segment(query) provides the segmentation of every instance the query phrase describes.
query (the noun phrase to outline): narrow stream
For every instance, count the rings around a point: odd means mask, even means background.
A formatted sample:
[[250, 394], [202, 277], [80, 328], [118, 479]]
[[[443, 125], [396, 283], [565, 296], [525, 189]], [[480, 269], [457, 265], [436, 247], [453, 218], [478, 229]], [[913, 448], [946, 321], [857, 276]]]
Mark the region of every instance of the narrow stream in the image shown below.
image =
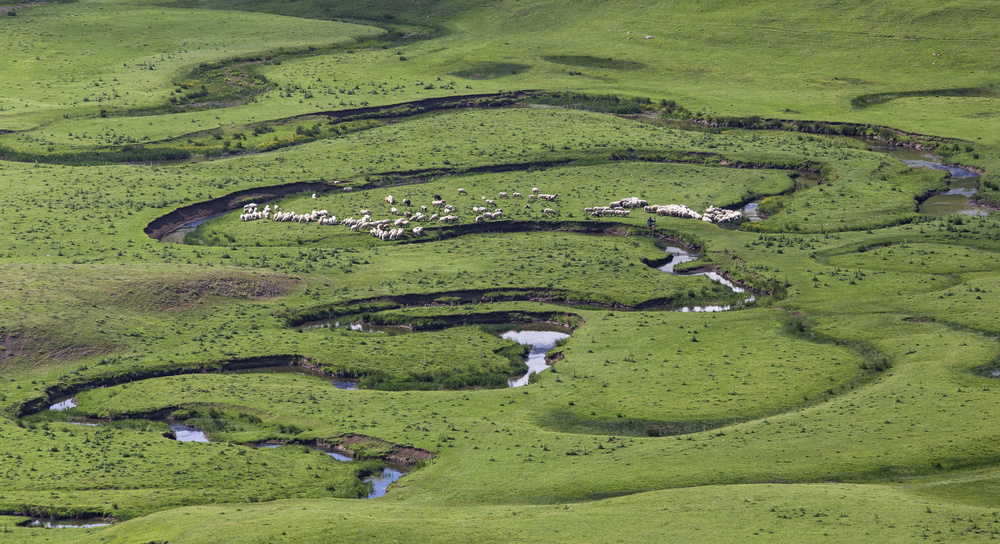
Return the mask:
[[[664, 251], [672, 256], [671, 261], [657, 269], [669, 274], [686, 276], [693, 275], [703, 275], [715, 282], [723, 285], [729, 288], [735, 293], [746, 293], [745, 289], [734, 284], [722, 276], [715, 272], [678, 273], [674, 269], [676, 265], [696, 260], [700, 254], [693, 254], [677, 247], [667, 246]], [[733, 305], [706, 305], [704, 306], [688, 306], [677, 309], [676, 311], [685, 312], [712, 312], [727, 311], [732, 309]], [[740, 305], [750, 304], [756, 300], [755, 296], [749, 294]]]
[[22, 525], [26, 527], [59, 528], [92, 528], [112, 525], [112, 521], [107, 518], [69, 519], [41, 518], [36, 518]]
[[185, 235], [194, 231], [202, 223], [208, 220], [230, 213], [231, 212], [227, 211], [188, 223], [180, 227], [176, 230], [162, 237], [160, 241], [165, 242], [184, 244]]
[[535, 330], [523, 329], [519, 331], [511, 330], [502, 334], [501, 338], [512, 340], [523, 345], [530, 345], [531, 349], [526, 361], [528, 372], [521, 376], [508, 380], [508, 385], [513, 388], [528, 384], [531, 375], [545, 370], [548, 366], [544, 356], [549, 350], [553, 349], [558, 341], [569, 337], [570, 335], [562, 332], [547, 330]]
[[[371, 476], [366, 478], [362, 481], [373, 483], [373, 490], [364, 498], [369, 499], [377, 498], [383, 496], [387, 493], [389, 486], [406, 474], [407, 470], [403, 467], [392, 468], [387, 466], [383, 469], [382, 473], [377, 476]], [[318, 449], [322, 452], [340, 462], [352, 462], [356, 460], [346, 455], [335, 452], [331, 452], [324, 449]], [[257, 448], [273, 448], [282, 447], [282, 445], [276, 444], [258, 444]]]
[[886, 152], [899, 160], [904, 164], [912, 168], [922, 168], [946, 171], [950, 173], [949, 190], [931, 196], [918, 205], [918, 211], [923, 214], [936, 216], [940, 215], [959, 214], [982, 216], [988, 215], [988, 211], [978, 206], [968, 198], [978, 193], [978, 182], [979, 174], [971, 170], [961, 167], [946, 165], [940, 162], [939, 158], [927, 152], [907, 148], [874, 146], [872, 150]]

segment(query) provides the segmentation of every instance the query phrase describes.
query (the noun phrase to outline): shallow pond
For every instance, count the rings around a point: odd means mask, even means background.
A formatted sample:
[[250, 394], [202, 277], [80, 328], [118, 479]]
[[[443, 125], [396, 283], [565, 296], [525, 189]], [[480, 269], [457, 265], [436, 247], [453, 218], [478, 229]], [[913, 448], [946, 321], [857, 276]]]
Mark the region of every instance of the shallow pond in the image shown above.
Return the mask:
[[49, 407], [50, 410], [57, 411], [64, 411], [74, 407], [78, 405], [78, 401], [74, 398], [62, 398], [60, 399], [56, 399], [56, 402]]
[[209, 442], [209, 439], [206, 433], [201, 429], [175, 422], [167, 422], [169, 426], [174, 432], [176, 436], [176, 440], [180, 442]]
[[531, 375], [545, 370], [548, 366], [544, 356], [549, 350], [553, 349], [558, 341], [569, 337], [569, 333], [547, 330], [532, 330], [526, 328], [519, 331], [511, 330], [500, 335], [501, 338], [512, 340], [523, 345], [530, 345], [531, 349], [526, 361], [528, 372], [521, 376], [508, 380], [509, 387], [515, 387], [522, 386], [527, 384]]

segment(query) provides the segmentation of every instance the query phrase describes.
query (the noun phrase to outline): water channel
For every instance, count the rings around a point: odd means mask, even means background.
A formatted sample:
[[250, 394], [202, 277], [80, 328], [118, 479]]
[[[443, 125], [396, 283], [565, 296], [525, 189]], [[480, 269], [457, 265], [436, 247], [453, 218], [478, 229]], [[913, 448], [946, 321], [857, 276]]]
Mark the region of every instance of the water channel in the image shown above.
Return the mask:
[[499, 335], [503, 339], [513, 340], [519, 344], [532, 346], [526, 361], [528, 372], [521, 376], [508, 380], [508, 385], [513, 388], [528, 384], [531, 375], [545, 370], [548, 365], [545, 359], [546, 353], [555, 347], [558, 341], [569, 337], [569, 333], [547, 330], [532, 330], [525, 328], [519, 331], [511, 330]]
[[[374, 489], [364, 498], [369, 499], [378, 498], [386, 494], [390, 485], [402, 477], [407, 471], [406, 467], [398, 466], [394, 468], [386, 466], [379, 475], [364, 478], [363, 481], [372, 483]], [[353, 462], [355, 459], [339, 453], [317, 448], [320, 451], [340, 462]], [[282, 445], [276, 444], [259, 444], [257, 448], [273, 448], [282, 447]]]
[[978, 182], [979, 174], [969, 169], [956, 166], [952, 166], [941, 163], [939, 158], [926, 151], [905, 148], [885, 146], [872, 146], [870, 150], [883, 152], [891, 155], [907, 166], [914, 168], [922, 168], [946, 171], [950, 174], [948, 190], [931, 196], [919, 204], [918, 211], [923, 214], [935, 216], [953, 214], [962, 214], [980, 216], [986, 216], [989, 211], [975, 205], [975, 201], [970, 201], [970, 197], [978, 193]]
[[92, 528], [112, 525], [112, 520], [105, 518], [67, 519], [43, 518], [36, 518], [22, 525], [26, 527], [38, 527], [54, 529], [65, 528]]
[[231, 212], [227, 211], [221, 213], [215, 214], [205, 218], [196, 220], [183, 225], [176, 230], [165, 235], [161, 238], [160, 242], [178, 243], [183, 244], [185, 235], [196, 230], [199, 225], [207, 220], [222, 216]]
[[[673, 258], [666, 264], [657, 268], [666, 273], [676, 275], [704, 275], [713, 281], [729, 288], [735, 293], [746, 293], [745, 289], [736, 285], [719, 274], [713, 271], [689, 273], [679, 273], [674, 270], [676, 265], [696, 260], [700, 256], [677, 247], [668, 246], [664, 250]], [[707, 305], [703, 306], [689, 306], [680, 308], [675, 311], [683, 312], [715, 312], [732, 310], [733, 305]], [[751, 294], [746, 297], [740, 305], [750, 304], [756, 300], [755, 296]]]

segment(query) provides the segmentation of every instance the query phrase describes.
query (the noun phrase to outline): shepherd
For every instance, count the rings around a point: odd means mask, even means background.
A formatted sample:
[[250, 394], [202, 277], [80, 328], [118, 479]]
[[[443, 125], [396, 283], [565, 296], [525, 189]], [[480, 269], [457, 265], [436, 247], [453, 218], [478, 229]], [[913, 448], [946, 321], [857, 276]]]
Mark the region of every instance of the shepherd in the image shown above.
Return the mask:
[[655, 227], [655, 221], [652, 217], [648, 217], [647, 220], [647, 225], [650, 229], [651, 228]]

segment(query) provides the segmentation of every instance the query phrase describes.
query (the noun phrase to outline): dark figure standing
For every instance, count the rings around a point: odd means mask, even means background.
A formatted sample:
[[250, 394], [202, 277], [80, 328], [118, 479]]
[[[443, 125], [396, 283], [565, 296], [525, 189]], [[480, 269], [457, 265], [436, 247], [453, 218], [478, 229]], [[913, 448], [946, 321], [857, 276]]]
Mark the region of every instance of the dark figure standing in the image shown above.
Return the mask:
[[655, 221], [652, 217], [648, 217], [650, 218], [647, 218], [647, 225], [650, 229], [651, 228], [655, 227]]

